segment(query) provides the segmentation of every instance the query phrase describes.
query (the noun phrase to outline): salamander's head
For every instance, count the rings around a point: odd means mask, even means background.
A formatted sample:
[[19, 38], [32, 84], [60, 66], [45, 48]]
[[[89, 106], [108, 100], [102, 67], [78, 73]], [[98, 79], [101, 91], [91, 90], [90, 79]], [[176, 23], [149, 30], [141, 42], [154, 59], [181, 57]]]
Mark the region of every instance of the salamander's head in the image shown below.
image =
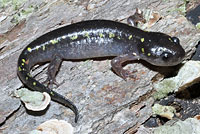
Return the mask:
[[173, 66], [178, 64], [181, 63], [185, 55], [185, 52], [181, 45], [179, 43], [179, 39], [175, 37], [171, 37], [165, 34], [161, 33], [155, 33], [151, 32], [150, 31], [149, 36], [145, 43], [145, 38], [143, 42], [145, 44], [141, 45], [138, 45], [140, 52], [141, 59], [143, 59], [148, 62], [154, 65], [159, 66]]

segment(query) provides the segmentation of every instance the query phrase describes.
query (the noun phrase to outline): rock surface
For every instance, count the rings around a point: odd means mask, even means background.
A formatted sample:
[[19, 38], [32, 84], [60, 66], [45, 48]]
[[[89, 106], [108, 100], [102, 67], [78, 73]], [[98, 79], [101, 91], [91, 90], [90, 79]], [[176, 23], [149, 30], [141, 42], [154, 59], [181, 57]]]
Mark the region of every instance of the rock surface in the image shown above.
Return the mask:
[[[90, 60], [77, 62], [64, 61], [56, 78], [58, 82], [63, 84], [54, 90], [68, 98], [74, 102], [80, 111], [81, 117], [77, 124], [74, 123], [74, 115], [70, 110], [65, 107], [53, 102], [46, 111], [39, 113], [30, 112], [20, 105], [20, 101], [11, 96], [13, 91], [23, 86], [18, 78], [16, 73], [18, 57], [23, 48], [36, 38], [49, 31], [65, 25], [83, 20], [98, 19], [107, 19], [120, 21], [126, 23], [127, 17], [134, 14], [136, 7], [140, 9], [151, 9], [157, 11], [163, 18], [147, 30], [164, 32], [170, 35], [179, 37], [182, 45], [187, 53], [186, 58], [189, 58], [194, 51], [200, 36], [199, 32], [191, 25], [181, 13], [176, 10], [178, 6], [185, 3], [181, 0], [164, 1], [150, 0], [140, 0], [136, 1], [128, 0], [73, 0], [69, 1], [47, 0], [25, 0], [15, 3], [1, 3], [0, 14], [0, 84], [1, 90], [0, 119], [2, 123], [0, 127], [0, 133], [25, 134], [34, 129], [41, 123], [53, 118], [61, 120], [65, 120], [73, 125], [75, 134], [93, 134], [97, 133], [108, 134], [122, 134], [120, 133], [130, 134], [133, 132], [152, 115], [151, 108], [154, 101], [150, 97], [153, 91], [151, 79], [157, 74], [157, 67], [153, 67], [149, 65], [137, 63], [125, 66], [130, 70], [137, 69], [137, 78], [134, 82], [133, 80], [124, 81], [116, 75], [110, 69], [110, 60], [106, 59], [97, 61]], [[47, 65], [39, 67], [35, 67], [33, 73], [40, 82], [46, 80]]]

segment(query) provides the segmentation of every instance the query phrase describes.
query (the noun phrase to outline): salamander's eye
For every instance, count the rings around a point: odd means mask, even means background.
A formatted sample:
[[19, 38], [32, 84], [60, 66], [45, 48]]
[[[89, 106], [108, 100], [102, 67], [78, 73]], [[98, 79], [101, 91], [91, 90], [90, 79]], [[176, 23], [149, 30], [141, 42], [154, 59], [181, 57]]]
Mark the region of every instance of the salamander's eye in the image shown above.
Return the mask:
[[161, 54], [161, 57], [163, 61], [167, 61], [170, 57], [170, 54], [167, 52], [165, 52]]
[[180, 43], [179, 39], [176, 37], [172, 37], [172, 39], [174, 43], [179, 45]]

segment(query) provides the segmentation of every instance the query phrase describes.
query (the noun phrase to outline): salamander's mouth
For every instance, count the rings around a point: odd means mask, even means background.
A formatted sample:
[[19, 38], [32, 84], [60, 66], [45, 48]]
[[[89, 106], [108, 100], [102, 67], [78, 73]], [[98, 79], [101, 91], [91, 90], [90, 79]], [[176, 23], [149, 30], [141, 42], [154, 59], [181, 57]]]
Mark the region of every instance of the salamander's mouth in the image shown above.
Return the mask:
[[179, 64], [183, 61], [185, 56], [185, 52], [183, 48], [181, 48], [177, 53], [176, 58], [177, 56], [177, 62], [175, 62], [175, 65]]
[[[175, 53], [171, 55], [171, 58], [170, 55], [168, 61], [167, 59], [165, 63], [165, 58], [164, 60], [162, 56], [163, 62], [163, 66], [174, 66], [179, 64], [183, 61], [185, 56], [185, 52], [183, 48], [182, 47], [178, 49]], [[162, 64], [161, 65], [162, 67]]]

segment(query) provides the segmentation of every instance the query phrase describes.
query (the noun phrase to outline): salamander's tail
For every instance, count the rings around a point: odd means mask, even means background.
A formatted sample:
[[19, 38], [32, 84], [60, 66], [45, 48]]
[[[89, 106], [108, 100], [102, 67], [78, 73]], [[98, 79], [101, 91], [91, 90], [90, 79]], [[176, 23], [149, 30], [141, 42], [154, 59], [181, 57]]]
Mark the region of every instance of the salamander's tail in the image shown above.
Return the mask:
[[[52, 100], [56, 101], [56, 102], [60, 103], [65, 106], [68, 107], [74, 112], [75, 116], [75, 122], [77, 123], [79, 116], [78, 109], [77, 108], [73, 103], [72, 101], [71, 103], [71, 101], [67, 99], [63, 96], [59, 94], [58, 93], [51, 90], [50, 92], [52, 92], [50, 94], [52, 98]], [[48, 90], [50, 90], [49, 88]]]
[[26, 63], [25, 65], [26, 61], [19, 59], [18, 64], [18, 75], [22, 82], [29, 88], [36, 91], [43, 92], [47, 92], [51, 97], [51, 99], [67, 107], [68, 107], [74, 112], [75, 116], [75, 122], [77, 123], [79, 116], [78, 110], [76, 106], [69, 100], [63, 96], [52, 90], [46, 87], [42, 84], [36, 80], [31, 76], [29, 72], [30, 72], [29, 68], [27, 64]]

